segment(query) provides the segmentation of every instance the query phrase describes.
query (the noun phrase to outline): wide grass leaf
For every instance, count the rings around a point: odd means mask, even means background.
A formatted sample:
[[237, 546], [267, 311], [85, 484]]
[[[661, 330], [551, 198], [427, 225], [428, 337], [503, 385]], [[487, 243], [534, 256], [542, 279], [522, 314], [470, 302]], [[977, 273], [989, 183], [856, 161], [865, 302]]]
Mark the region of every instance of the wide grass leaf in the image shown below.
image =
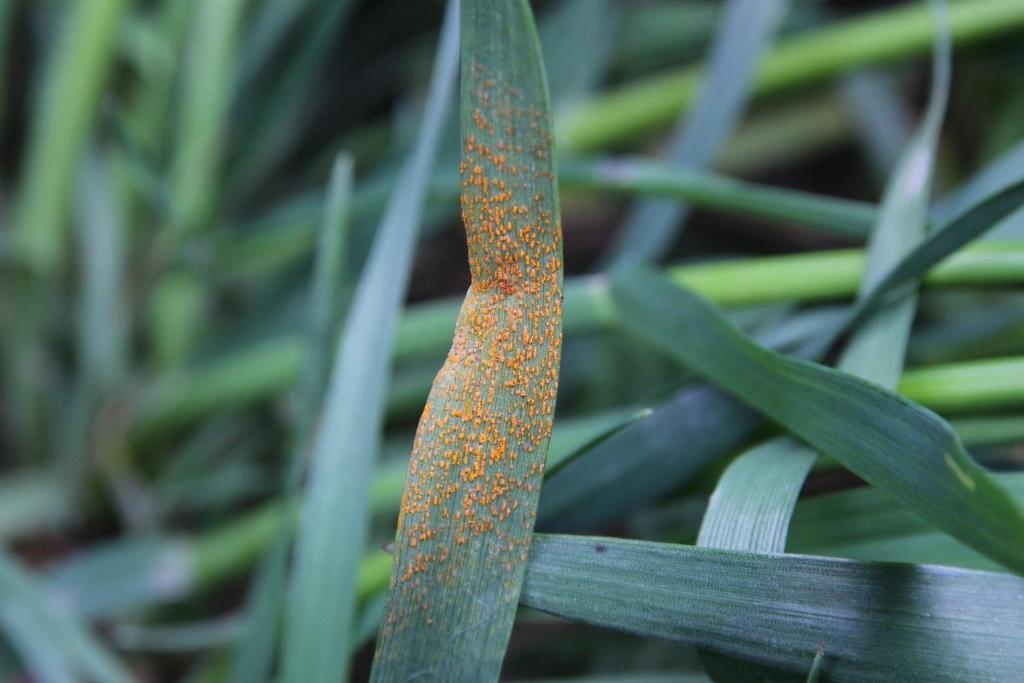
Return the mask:
[[933, 413], [892, 392], [848, 374], [802, 360], [787, 358], [757, 345], [697, 295], [678, 288], [654, 273], [638, 272], [618, 276], [611, 288], [625, 326], [694, 371], [720, 386], [823, 453], [830, 455], [873, 485], [885, 489], [933, 523], [969, 545], [1020, 572], [1024, 570], [1024, 513], [995, 480], [968, 455], [959, 439], [947, 423]]
[[892, 680], [928, 683], [1015, 679], [1024, 668], [1024, 608], [1024, 581], [1020, 577], [939, 567], [859, 562], [814, 557], [748, 553], [669, 544], [603, 538], [536, 535], [522, 595], [522, 604], [566, 618], [648, 637], [681, 641], [798, 676], [807, 676], [819, 647], [823, 649], [822, 680], [845, 682]]
[[458, 55], [458, 4], [453, 0], [449, 5], [437, 55], [422, 128], [414, 153], [402, 172], [402, 182], [396, 186], [355, 293], [339, 345], [317, 435], [312, 445], [313, 457], [295, 552], [295, 565], [290, 588], [283, 662], [284, 682], [344, 681], [347, 675], [349, 650], [346, 645], [352, 636], [358, 565], [367, 541], [369, 514], [369, 491], [380, 440], [388, 385], [393, 338], [408, 280], [427, 181], [433, 165], [454, 82]]
[[533, 18], [526, 0], [468, 0], [462, 7], [462, 207], [466, 227], [472, 283], [460, 313], [451, 350], [434, 384], [416, 436], [396, 534], [395, 561], [372, 677], [377, 682], [419, 677], [480, 681], [497, 681], [515, 614], [537, 505], [556, 396], [561, 342], [562, 265], [559, 207], [552, 161], [547, 88]]

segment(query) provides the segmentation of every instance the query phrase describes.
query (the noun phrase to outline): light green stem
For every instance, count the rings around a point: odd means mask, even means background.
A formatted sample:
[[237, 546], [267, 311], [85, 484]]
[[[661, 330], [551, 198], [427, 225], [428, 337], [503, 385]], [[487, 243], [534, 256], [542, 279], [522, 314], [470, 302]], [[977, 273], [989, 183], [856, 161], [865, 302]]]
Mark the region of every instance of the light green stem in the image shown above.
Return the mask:
[[[225, 357], [191, 373], [170, 376], [153, 387], [132, 430], [136, 446], [145, 445], [212, 412], [246, 405], [289, 389], [298, 379], [302, 362], [302, 345], [299, 337], [282, 337]], [[741, 306], [790, 301], [807, 302], [849, 298], [857, 291], [865, 263], [862, 250], [835, 250], [779, 256], [759, 257], [672, 267], [667, 272], [676, 283], [692, 288], [720, 305]], [[926, 274], [925, 286], [1003, 286], [1024, 284], [1024, 241], [984, 243], [960, 251]], [[401, 319], [395, 343], [396, 361], [435, 356], [450, 346], [459, 301], [445, 299], [411, 307]], [[565, 279], [564, 328], [567, 335], [614, 326], [615, 318], [605, 280], [600, 276]], [[393, 401], [406, 393], [398, 383]]]
[[13, 223], [22, 258], [37, 271], [50, 274], [60, 263], [66, 249], [66, 217], [71, 188], [99, 103], [100, 93], [111, 64], [116, 30], [126, 6], [125, 0], [78, 0], [66, 18], [65, 27], [47, 69], [39, 102], [35, 110], [15, 219]]
[[992, 409], [1024, 403], [1024, 357], [1007, 357], [946, 364], [912, 370], [904, 375], [899, 386], [900, 392], [933, 409], [943, 412], [953, 412]]

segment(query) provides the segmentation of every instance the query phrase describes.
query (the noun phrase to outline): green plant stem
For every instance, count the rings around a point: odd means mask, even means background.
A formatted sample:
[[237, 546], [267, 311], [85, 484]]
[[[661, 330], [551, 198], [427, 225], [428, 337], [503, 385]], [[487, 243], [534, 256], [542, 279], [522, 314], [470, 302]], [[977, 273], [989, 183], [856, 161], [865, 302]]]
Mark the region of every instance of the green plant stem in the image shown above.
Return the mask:
[[[756, 96], [815, 82], [857, 68], [925, 53], [932, 44], [934, 30], [927, 3], [915, 3], [826, 26], [799, 34], [782, 42], [762, 60], [753, 87]], [[699, 67], [685, 67], [647, 78], [606, 93], [569, 111], [556, 128], [556, 138], [563, 149], [584, 150], [611, 146], [673, 121], [682, 109], [690, 105], [698, 91], [703, 69]], [[1024, 4], [1016, 0], [969, 0], [951, 3], [949, 15], [953, 40], [960, 45], [1024, 28]]]
[[[303, 347], [299, 337], [278, 338], [222, 358], [190, 373], [171, 375], [153, 386], [132, 429], [136, 445], [141, 447], [212, 412], [242, 406], [276, 394], [291, 387], [300, 375]], [[759, 257], [672, 267], [667, 271], [675, 282], [694, 289], [720, 305], [742, 306], [788, 301], [810, 302], [851, 297], [857, 291], [864, 265], [864, 253], [860, 250], [836, 250], [779, 256]], [[963, 249], [928, 273], [924, 280], [926, 286], [996, 286], [1019, 285], [1024, 281], [1024, 242], [992, 242]], [[396, 337], [395, 356], [397, 361], [436, 356], [450, 345], [459, 301], [445, 299], [411, 307], [401, 320]], [[564, 329], [568, 335], [616, 325], [605, 279], [597, 276], [565, 280]]]
[[222, 141], [224, 137], [231, 91], [229, 85], [236, 70], [236, 36], [245, 0], [221, 0], [214, 3], [199, 3], [189, 44], [189, 58], [185, 72], [178, 137], [172, 168], [171, 193], [171, 228], [175, 239], [181, 239], [204, 226], [213, 209], [215, 190], [218, 182]]
[[59, 266], [66, 249], [66, 217], [71, 188], [99, 103], [101, 90], [112, 60], [116, 29], [127, 5], [126, 0], [78, 0], [67, 18], [64, 31], [48, 65], [40, 98], [34, 114], [14, 224], [17, 234], [17, 244], [25, 261], [38, 272], [50, 273]]
[[[1019, 441], [1024, 441], [1024, 416], [1020, 415], [1010, 414], [994, 416], [970, 416], [949, 421], [951, 425], [969, 447], [977, 447], [1012, 443]], [[922, 371], [914, 371], [913, 374], [908, 373], [909, 378]]]
[[900, 392], [940, 412], [955, 412], [997, 408], [1024, 403], [1024, 357], [1007, 357], [946, 364], [912, 370], [904, 375], [899, 386]]

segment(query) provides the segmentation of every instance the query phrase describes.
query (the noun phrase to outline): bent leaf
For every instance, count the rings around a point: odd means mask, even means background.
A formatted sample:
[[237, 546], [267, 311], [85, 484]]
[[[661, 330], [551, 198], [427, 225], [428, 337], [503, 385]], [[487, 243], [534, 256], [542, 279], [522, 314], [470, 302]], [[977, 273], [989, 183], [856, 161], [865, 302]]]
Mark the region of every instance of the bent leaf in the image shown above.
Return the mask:
[[552, 165], [548, 98], [533, 19], [526, 0], [468, 0], [462, 8], [462, 198], [472, 282], [458, 319], [451, 351], [435, 381], [417, 433], [402, 502], [395, 544], [395, 562], [372, 677], [376, 681], [407, 680], [415, 676], [478, 681], [497, 680], [514, 618], [529, 547], [556, 397], [561, 341], [562, 264], [558, 198]]
[[699, 296], [673, 286], [662, 277], [643, 271], [616, 277], [611, 289], [625, 326], [705, 378], [722, 387], [820, 451], [835, 458], [874, 486], [884, 489], [936, 525], [971, 546], [1019, 572], [1024, 571], [1024, 513], [1000, 485], [969, 456], [952, 428], [935, 414], [898, 395], [856, 377], [814, 363], [788, 358], [758, 346]]

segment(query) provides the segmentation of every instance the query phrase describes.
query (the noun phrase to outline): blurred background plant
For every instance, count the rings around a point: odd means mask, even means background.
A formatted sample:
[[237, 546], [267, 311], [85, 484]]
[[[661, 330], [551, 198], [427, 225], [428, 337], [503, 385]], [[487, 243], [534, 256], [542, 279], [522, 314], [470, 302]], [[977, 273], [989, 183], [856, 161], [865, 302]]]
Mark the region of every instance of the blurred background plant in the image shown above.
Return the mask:
[[[352, 640], [354, 678], [366, 676], [390, 561], [378, 548], [390, 541], [415, 422], [450, 339], [458, 303], [469, 282], [458, 204], [458, 108], [443, 89], [445, 44], [438, 45], [445, 3], [338, 0], [0, 0], [0, 539], [0, 680], [263, 680], [275, 663], [294, 507], [310, 452], [335, 452], [351, 441], [379, 451], [371, 485], [352, 501], [370, 521]], [[560, 392], [538, 528], [695, 543], [710, 492], [729, 461], [774, 428], [624, 333], [601, 273], [650, 262], [728, 310], [730, 318], [765, 346], [804, 357], [841, 318], [864, 273], [864, 245], [889, 177], [929, 100], [929, 58], [935, 31], [928, 4], [917, 2], [554, 0], [534, 2], [554, 113], [565, 237], [566, 333]], [[1021, 498], [1024, 426], [1024, 213], [1015, 214], [926, 275], [898, 391], [947, 418], [974, 454]], [[1024, 172], [1023, 5], [1019, 0], [960, 0], [949, 3], [955, 69], [935, 161], [930, 221], [937, 226]], [[801, 489], [787, 549], [814, 554], [997, 569], [995, 565], [871, 490], [829, 458], [820, 460]], [[511, 678], [603, 675], [612, 680], [703, 680], [697, 650], [550, 619], [526, 610], [517, 621], [503, 671]], [[385, 426], [380, 439], [333, 432], [334, 442], [314, 445], [318, 428], [338, 416], [323, 407], [341, 328], [358, 288], [382, 319], [352, 314], [345, 335], [387, 328], [389, 293], [410, 282], [394, 339], [391, 374], [365, 393], [386, 392]], [[378, 229], [389, 236], [375, 269], [367, 261]], [[406, 269], [400, 245], [415, 238], [415, 251]]]

